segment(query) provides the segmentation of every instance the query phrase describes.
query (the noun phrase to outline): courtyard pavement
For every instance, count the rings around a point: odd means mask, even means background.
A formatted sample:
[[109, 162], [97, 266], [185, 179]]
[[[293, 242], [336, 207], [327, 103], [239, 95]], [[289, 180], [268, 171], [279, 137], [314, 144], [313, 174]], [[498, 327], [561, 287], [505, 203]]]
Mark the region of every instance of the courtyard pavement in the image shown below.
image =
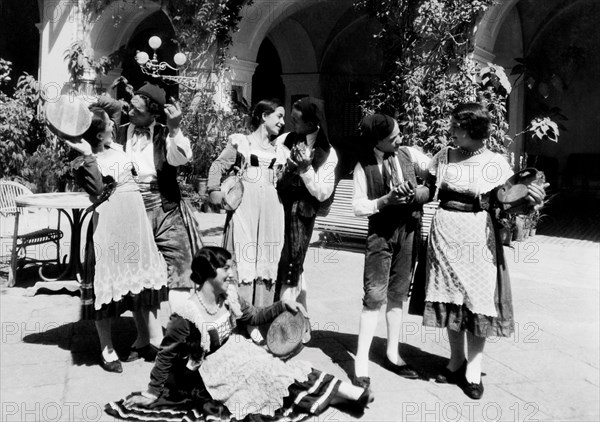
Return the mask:
[[[421, 326], [420, 318], [406, 314], [400, 348], [402, 356], [424, 375], [420, 380], [405, 380], [384, 369], [385, 341], [385, 318], [382, 312], [371, 352], [370, 372], [375, 401], [359, 420], [369, 421], [600, 421], [599, 316], [600, 245], [596, 239], [570, 238], [566, 231], [559, 236], [539, 235], [506, 248], [511, 272], [516, 322], [515, 336], [504, 339], [493, 339], [486, 345], [483, 365], [485, 393], [480, 401], [469, 400], [456, 386], [435, 384], [434, 375], [446, 364], [449, 353], [447, 337], [443, 331]], [[103, 412], [104, 404], [145, 388], [153, 364], [145, 362], [124, 363], [124, 373], [116, 374], [103, 371], [98, 364], [99, 343], [92, 323], [79, 321], [79, 297], [63, 292], [56, 293], [41, 291], [31, 298], [24, 294], [37, 277], [36, 268], [22, 270], [22, 282], [12, 289], [6, 286], [5, 266], [0, 272], [0, 310], [1, 326], [0, 359], [0, 387], [1, 417], [3, 421], [114, 421]], [[309, 283], [309, 309], [314, 338], [298, 357], [312, 362], [315, 367], [349, 380], [356, 346], [362, 293], [363, 254], [361, 249], [338, 245], [320, 247], [317, 241], [309, 251], [306, 262], [306, 276]], [[221, 214], [197, 214], [206, 243], [219, 245], [225, 216]], [[117, 351], [125, 352], [135, 337], [133, 319], [128, 312], [114, 326]], [[316, 422], [356, 420], [338, 409], [329, 409], [325, 414], [309, 419]], [[168, 319], [168, 309], [163, 306], [162, 322]]]

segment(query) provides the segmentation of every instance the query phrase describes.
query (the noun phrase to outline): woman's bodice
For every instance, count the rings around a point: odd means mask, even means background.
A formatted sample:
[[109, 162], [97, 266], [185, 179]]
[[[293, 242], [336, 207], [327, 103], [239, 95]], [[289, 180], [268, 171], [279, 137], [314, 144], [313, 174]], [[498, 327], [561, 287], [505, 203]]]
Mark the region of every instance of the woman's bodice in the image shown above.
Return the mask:
[[445, 190], [449, 190], [473, 196], [488, 192], [505, 182], [513, 173], [506, 159], [500, 155], [487, 150], [481, 154], [469, 157], [465, 160], [458, 163], [448, 163], [448, 156], [451, 148], [444, 148], [435, 156], [430, 165], [430, 173], [437, 177], [437, 188]]
[[133, 176], [134, 165], [129, 158], [124, 152], [115, 149], [107, 148], [104, 152], [97, 154], [96, 158], [99, 169], [103, 176], [112, 176], [117, 183], [117, 189], [122, 188], [127, 191], [138, 190], [138, 188]]

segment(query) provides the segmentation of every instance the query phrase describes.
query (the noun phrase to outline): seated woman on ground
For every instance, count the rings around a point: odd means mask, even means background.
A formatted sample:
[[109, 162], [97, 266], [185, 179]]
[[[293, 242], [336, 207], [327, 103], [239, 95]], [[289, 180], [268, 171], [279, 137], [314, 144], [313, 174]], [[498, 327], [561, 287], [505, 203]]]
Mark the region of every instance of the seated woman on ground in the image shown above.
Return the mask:
[[198, 288], [178, 314], [172, 315], [153, 369], [147, 390], [141, 393], [134, 393], [124, 400], [106, 405], [108, 414], [131, 420], [145, 420], [167, 414], [174, 420], [230, 420], [232, 416], [239, 420], [249, 417], [255, 420], [265, 414], [269, 421], [297, 419], [319, 414], [331, 405], [345, 405], [360, 415], [373, 399], [371, 391], [343, 382], [335, 377], [312, 368], [309, 363], [296, 359], [284, 361], [270, 354], [263, 348], [235, 332], [236, 325], [256, 325], [270, 322], [285, 311], [305, 313], [304, 307], [293, 301], [281, 301], [264, 308], [254, 307], [238, 296], [236, 289], [232, 283], [231, 254], [221, 247], [203, 247], [192, 262], [192, 279]]

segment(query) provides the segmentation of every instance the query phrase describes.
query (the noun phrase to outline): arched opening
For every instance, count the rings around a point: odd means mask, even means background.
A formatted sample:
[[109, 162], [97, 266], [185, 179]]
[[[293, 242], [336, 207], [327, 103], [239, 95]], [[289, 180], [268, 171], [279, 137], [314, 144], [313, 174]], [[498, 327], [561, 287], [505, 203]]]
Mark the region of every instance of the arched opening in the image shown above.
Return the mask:
[[[135, 55], [138, 50], [147, 52], [152, 57], [153, 51], [148, 44], [149, 37], [156, 36], [161, 38], [162, 42], [161, 46], [156, 50], [157, 57], [159, 62], [165, 62], [174, 67], [173, 57], [177, 52], [177, 45], [173, 42], [174, 36], [174, 31], [172, 26], [166, 15], [162, 11], [158, 11], [149, 16], [140, 23], [135, 29], [126, 46], [126, 51], [122, 66], [122, 71], [121, 75], [127, 79], [130, 85], [137, 89], [146, 82], [150, 82], [160, 86], [166, 91], [167, 99], [171, 97], [177, 98], [179, 90], [177, 84], [172, 82], [162, 80], [143, 73], [135, 59]], [[167, 75], [177, 75], [176, 71], [168, 69], [160, 73]], [[118, 98], [124, 98], [128, 95], [120, 90], [117, 94]]]
[[259, 100], [276, 98], [283, 102], [285, 99], [285, 86], [281, 77], [282, 71], [282, 67], [278, 52], [271, 41], [265, 37], [259, 49], [256, 61], [258, 65], [252, 78], [252, 104], [256, 104]]
[[364, 16], [358, 17], [352, 16], [355, 20], [334, 32], [334, 36], [329, 42], [321, 64], [320, 82], [325, 102], [325, 109], [331, 141], [336, 148], [340, 157], [339, 174], [343, 177], [348, 175], [353, 169], [360, 155], [365, 150], [361, 144], [358, 127], [362, 115], [360, 107], [360, 101], [367, 98], [371, 90], [379, 80], [382, 62], [381, 50], [377, 47], [373, 36], [379, 29], [377, 22]]
[[37, 2], [32, 1], [26, 2], [18, 0], [3, 0], [1, 8], [3, 25], [1, 25], [0, 34], [0, 57], [12, 63], [12, 77], [10, 81], [1, 87], [4, 92], [11, 92], [15, 86], [19, 76], [26, 72], [38, 78], [38, 73], [40, 38], [39, 32], [35, 25], [40, 21], [40, 13]]
[[[600, 5], [597, 1], [584, 0], [565, 5], [557, 5], [550, 11], [546, 20], [538, 25], [527, 46], [527, 56], [532, 72], [531, 89], [527, 91], [525, 112], [527, 121], [539, 116], [549, 115], [564, 126], [557, 143], [546, 140], [540, 141], [527, 139], [526, 150], [531, 158], [529, 162], [549, 174], [551, 183], [568, 189], [569, 194], [580, 192], [592, 193], [590, 189], [600, 193], [600, 145], [598, 141], [600, 133], [600, 87], [597, 76], [600, 72], [600, 59], [596, 53], [600, 48]], [[565, 116], [569, 120], [561, 120], [557, 112]]]

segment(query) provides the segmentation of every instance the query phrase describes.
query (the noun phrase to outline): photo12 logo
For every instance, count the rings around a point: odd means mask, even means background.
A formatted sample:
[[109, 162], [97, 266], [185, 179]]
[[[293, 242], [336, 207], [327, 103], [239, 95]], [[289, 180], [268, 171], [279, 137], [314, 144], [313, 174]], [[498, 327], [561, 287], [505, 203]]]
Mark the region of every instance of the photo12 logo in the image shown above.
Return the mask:
[[530, 402], [514, 402], [508, 406], [495, 402], [482, 403], [474, 402], [453, 402], [443, 403], [437, 402], [433, 403], [417, 402], [403, 402], [401, 408], [401, 420], [438, 421], [450, 422], [469, 421], [499, 422], [502, 421], [522, 421], [537, 422], [540, 420], [535, 418], [539, 411], [539, 404]]

